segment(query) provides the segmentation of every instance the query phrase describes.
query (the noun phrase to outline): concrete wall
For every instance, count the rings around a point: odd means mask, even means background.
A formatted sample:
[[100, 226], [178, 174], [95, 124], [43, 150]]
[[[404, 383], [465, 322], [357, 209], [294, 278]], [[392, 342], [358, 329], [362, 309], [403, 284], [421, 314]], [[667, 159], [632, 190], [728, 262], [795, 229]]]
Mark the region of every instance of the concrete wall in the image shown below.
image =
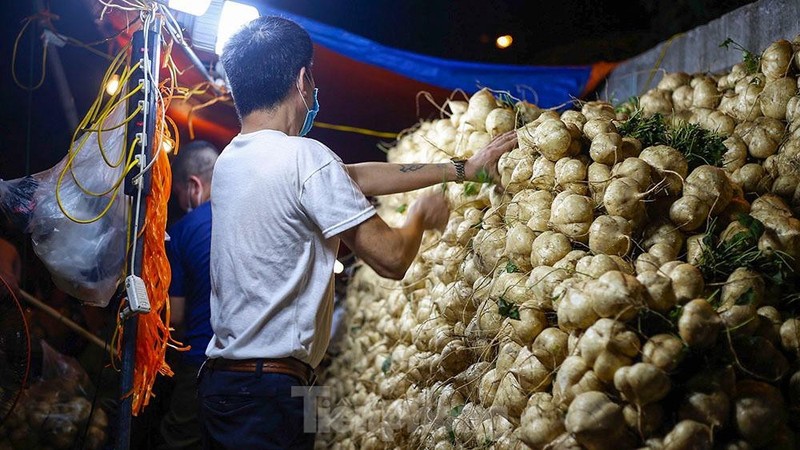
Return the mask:
[[599, 89], [596, 97], [616, 104], [634, 96], [639, 96], [656, 85], [665, 72], [683, 72], [694, 73], [727, 71], [735, 64], [742, 61], [742, 54], [740, 50], [721, 48], [719, 44], [730, 38], [753, 53], [760, 54], [768, 45], [779, 39], [793, 40], [800, 32], [800, 0], [761, 0], [737, 9], [707, 24], [674, 36], [647, 51], [620, 64], [614, 70]]

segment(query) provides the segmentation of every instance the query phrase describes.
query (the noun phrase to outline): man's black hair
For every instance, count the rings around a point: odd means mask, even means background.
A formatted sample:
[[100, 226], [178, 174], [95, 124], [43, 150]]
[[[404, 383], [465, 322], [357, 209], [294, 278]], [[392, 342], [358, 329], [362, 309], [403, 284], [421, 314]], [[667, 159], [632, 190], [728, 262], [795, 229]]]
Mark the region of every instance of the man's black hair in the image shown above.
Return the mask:
[[300, 69], [305, 66], [310, 71], [313, 54], [312, 42], [308, 33], [295, 22], [278, 16], [263, 16], [251, 21], [233, 35], [225, 45], [221, 57], [222, 65], [227, 76], [237, 113], [240, 119], [257, 110], [269, 110], [282, 101], [294, 86]]
[[204, 140], [195, 140], [186, 144], [182, 144], [179, 148], [171, 163], [173, 180], [173, 183], [186, 183], [190, 176], [197, 176], [207, 183], [211, 181], [214, 165], [220, 152], [212, 143]]

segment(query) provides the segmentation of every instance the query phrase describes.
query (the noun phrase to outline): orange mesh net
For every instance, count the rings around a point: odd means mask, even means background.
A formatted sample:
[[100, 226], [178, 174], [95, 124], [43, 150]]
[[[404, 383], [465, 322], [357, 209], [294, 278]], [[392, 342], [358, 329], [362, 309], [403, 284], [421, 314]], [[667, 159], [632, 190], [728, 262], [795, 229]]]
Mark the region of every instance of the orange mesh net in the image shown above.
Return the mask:
[[165, 361], [166, 350], [170, 341], [169, 320], [169, 302], [168, 289], [171, 278], [171, 272], [165, 249], [165, 233], [167, 218], [167, 204], [171, 187], [171, 170], [166, 152], [158, 151], [153, 168], [151, 190], [146, 201], [146, 216], [143, 234], [144, 243], [143, 248], [142, 275], [151, 305], [151, 312], [139, 316], [133, 389], [133, 414], [137, 415], [149, 402], [152, 392], [152, 387], [158, 374], [172, 376], [172, 371]]

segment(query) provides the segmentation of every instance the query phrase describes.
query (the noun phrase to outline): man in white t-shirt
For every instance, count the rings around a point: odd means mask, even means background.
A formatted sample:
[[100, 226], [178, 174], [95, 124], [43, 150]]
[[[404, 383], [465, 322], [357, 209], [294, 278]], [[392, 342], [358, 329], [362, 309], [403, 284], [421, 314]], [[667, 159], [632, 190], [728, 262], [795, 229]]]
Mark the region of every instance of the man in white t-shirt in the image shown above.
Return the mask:
[[424, 230], [444, 228], [450, 211], [442, 194], [423, 195], [409, 208], [404, 226], [391, 229], [377, 214], [366, 197], [409, 191], [448, 181], [475, 180], [483, 169], [495, 177], [498, 158], [517, 144], [515, 132], [499, 136], [469, 160], [443, 164], [408, 164], [364, 163], [346, 166], [336, 154], [320, 142], [305, 137], [319, 108], [317, 90], [311, 72], [313, 47], [308, 33], [291, 20], [263, 16], [242, 27], [226, 44], [221, 57], [241, 124], [241, 131], [222, 152], [215, 165], [211, 193], [212, 221], [211, 256], [211, 323], [214, 334], [206, 350], [207, 360], [199, 375], [199, 392], [206, 448], [256, 449], [269, 448], [314, 448], [314, 433], [304, 433], [303, 397], [293, 396], [291, 386], [308, 385], [329, 343], [333, 305], [333, 268], [340, 241], [381, 276], [400, 280], [416, 256]]

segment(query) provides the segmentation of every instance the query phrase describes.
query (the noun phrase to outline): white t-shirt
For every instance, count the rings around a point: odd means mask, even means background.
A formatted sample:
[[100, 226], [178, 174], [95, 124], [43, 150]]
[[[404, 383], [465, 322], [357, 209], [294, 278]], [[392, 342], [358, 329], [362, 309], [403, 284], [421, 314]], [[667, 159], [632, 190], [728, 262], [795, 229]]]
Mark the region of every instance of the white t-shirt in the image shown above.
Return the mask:
[[234, 359], [295, 357], [315, 367], [320, 363], [329, 344], [333, 306], [333, 269], [339, 245], [336, 235], [370, 218], [377, 212], [347, 173], [341, 159], [326, 146], [312, 139], [289, 136], [273, 129], [237, 135], [223, 151], [215, 164], [211, 190], [212, 230], [210, 263], [211, 277], [211, 324], [214, 334], [205, 353], [208, 357]]

